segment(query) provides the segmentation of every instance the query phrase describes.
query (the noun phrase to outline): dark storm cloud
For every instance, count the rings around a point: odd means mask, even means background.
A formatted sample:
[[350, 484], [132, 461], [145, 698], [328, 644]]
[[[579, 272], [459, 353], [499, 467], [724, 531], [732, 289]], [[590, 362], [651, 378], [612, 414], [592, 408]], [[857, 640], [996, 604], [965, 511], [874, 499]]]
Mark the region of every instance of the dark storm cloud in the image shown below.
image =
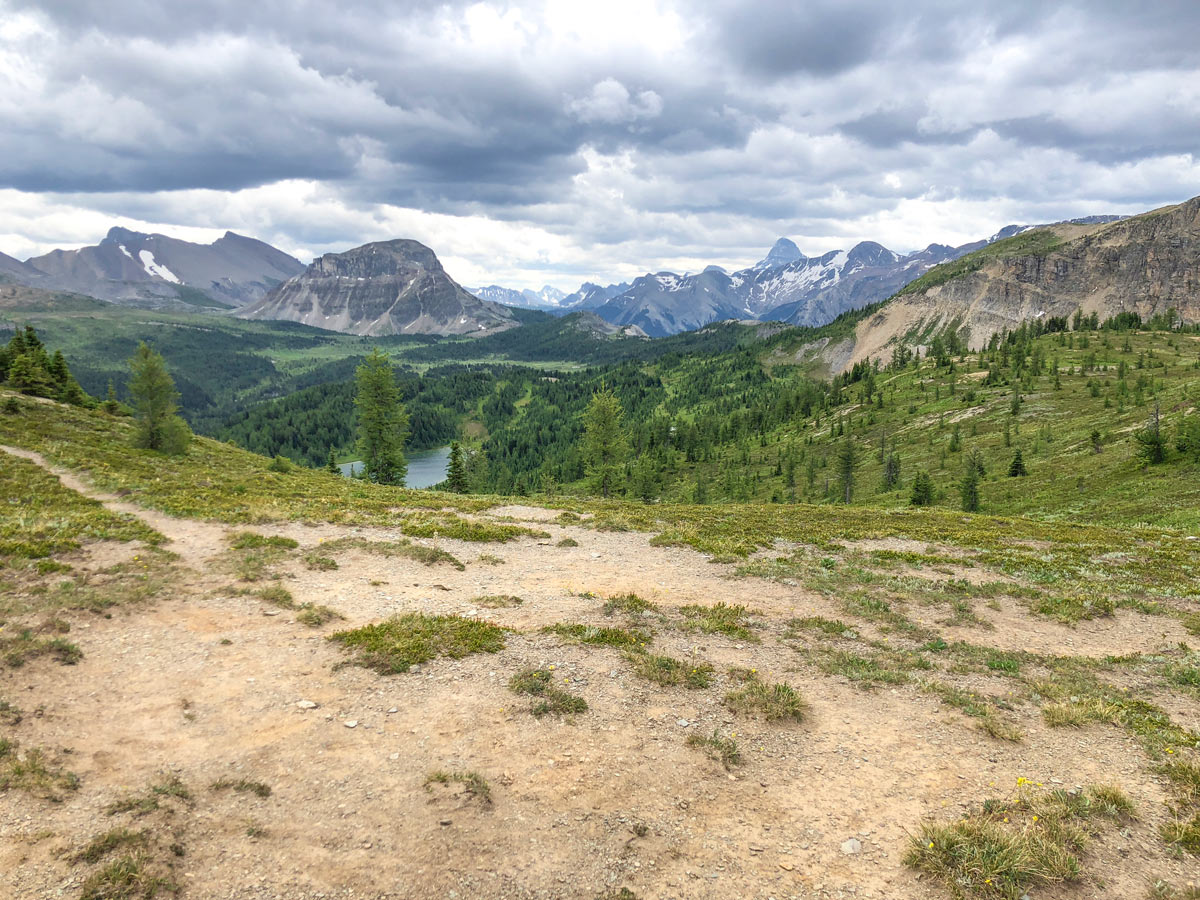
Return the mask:
[[[317, 183], [351, 222], [382, 204], [529, 225], [583, 247], [632, 242], [658, 247], [668, 236], [683, 253], [762, 255], [756, 245], [780, 232], [838, 235], [916, 203], [992, 202], [1030, 217], [1040, 214], [1050, 189], [1092, 205], [1195, 193], [1197, 123], [1200, 119], [1200, 4], [1175, 0], [1154, 3], [913, 0], [902, 5], [886, 0], [675, 0], [605, 7], [584, 22], [570, 3], [287, 0], [202, 0], [182, 4], [129, 0], [0, 0], [0, 54], [0, 185], [35, 194], [114, 194], [115, 201], [91, 206], [175, 209], [155, 192], [248, 190], [292, 180]], [[282, 227], [299, 241], [316, 232], [292, 215]]]

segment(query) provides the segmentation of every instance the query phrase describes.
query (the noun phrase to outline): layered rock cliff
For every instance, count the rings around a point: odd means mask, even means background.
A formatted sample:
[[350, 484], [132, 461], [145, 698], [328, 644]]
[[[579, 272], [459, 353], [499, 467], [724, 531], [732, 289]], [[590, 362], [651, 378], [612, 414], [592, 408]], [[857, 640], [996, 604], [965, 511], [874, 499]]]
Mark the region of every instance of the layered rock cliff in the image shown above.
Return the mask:
[[475, 297], [450, 278], [431, 249], [414, 240], [394, 240], [368, 244], [343, 253], [327, 254], [315, 260], [305, 271], [278, 286], [262, 298], [237, 312], [242, 318], [290, 320], [321, 328], [361, 335], [418, 334], [485, 334], [517, 325], [510, 309]]

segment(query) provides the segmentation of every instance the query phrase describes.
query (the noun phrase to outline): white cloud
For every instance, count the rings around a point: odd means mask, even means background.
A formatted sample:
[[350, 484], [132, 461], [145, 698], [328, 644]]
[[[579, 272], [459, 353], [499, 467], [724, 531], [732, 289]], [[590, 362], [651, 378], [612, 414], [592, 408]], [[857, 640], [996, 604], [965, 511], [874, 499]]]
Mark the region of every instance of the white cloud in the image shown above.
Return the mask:
[[663, 108], [662, 99], [652, 90], [641, 91], [634, 98], [622, 83], [613, 78], [607, 78], [594, 85], [588, 96], [569, 100], [567, 104], [567, 110], [581, 122], [615, 124], [632, 122], [639, 119], [652, 119], [661, 115]]

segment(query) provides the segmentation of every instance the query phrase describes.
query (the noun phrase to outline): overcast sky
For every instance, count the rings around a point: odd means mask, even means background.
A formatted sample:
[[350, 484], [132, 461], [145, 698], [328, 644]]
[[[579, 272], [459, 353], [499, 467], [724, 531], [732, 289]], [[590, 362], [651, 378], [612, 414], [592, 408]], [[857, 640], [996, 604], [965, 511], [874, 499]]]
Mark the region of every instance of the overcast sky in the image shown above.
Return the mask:
[[51, 249], [95, 243], [113, 223], [208, 241], [229, 229], [264, 239], [302, 259], [391, 237], [412, 237], [430, 245], [463, 284], [574, 288], [584, 279], [607, 282], [661, 269], [696, 270], [713, 261], [733, 268], [756, 260], [783, 234], [811, 255], [871, 238], [899, 251], [984, 237], [1006, 224], [1042, 222], [1095, 213], [1131, 213], [1200, 195], [1200, 4], [1193, 0], [1039, 2], [976, 0], [769, 0], [563, 0], [469, 3], [380, 0], [0, 0], [0, 251], [22, 258]]

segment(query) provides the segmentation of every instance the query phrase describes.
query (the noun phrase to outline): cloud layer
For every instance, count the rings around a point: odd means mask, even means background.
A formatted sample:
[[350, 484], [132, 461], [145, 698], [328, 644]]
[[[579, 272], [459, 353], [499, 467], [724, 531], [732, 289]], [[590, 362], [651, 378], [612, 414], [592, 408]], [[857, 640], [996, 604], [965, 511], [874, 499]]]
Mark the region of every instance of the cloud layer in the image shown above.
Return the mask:
[[736, 266], [760, 258], [777, 235], [789, 235], [810, 254], [872, 238], [899, 250], [975, 239], [1005, 224], [1148, 208], [1200, 194], [1197, 124], [1200, 119], [1200, 7], [1188, 0], [1137, 5], [1097, 0], [1069, 3], [854, 0], [661, 2], [354, 2], [349, 10], [330, 0], [203, 0], [181, 5], [132, 0], [0, 0], [0, 250], [17, 256], [94, 242], [114, 221], [197, 239], [232, 229], [263, 238], [301, 257], [403, 235], [430, 243], [462, 282], [572, 288], [580, 281], [625, 278], [658, 268], [695, 269], [714, 261]]

